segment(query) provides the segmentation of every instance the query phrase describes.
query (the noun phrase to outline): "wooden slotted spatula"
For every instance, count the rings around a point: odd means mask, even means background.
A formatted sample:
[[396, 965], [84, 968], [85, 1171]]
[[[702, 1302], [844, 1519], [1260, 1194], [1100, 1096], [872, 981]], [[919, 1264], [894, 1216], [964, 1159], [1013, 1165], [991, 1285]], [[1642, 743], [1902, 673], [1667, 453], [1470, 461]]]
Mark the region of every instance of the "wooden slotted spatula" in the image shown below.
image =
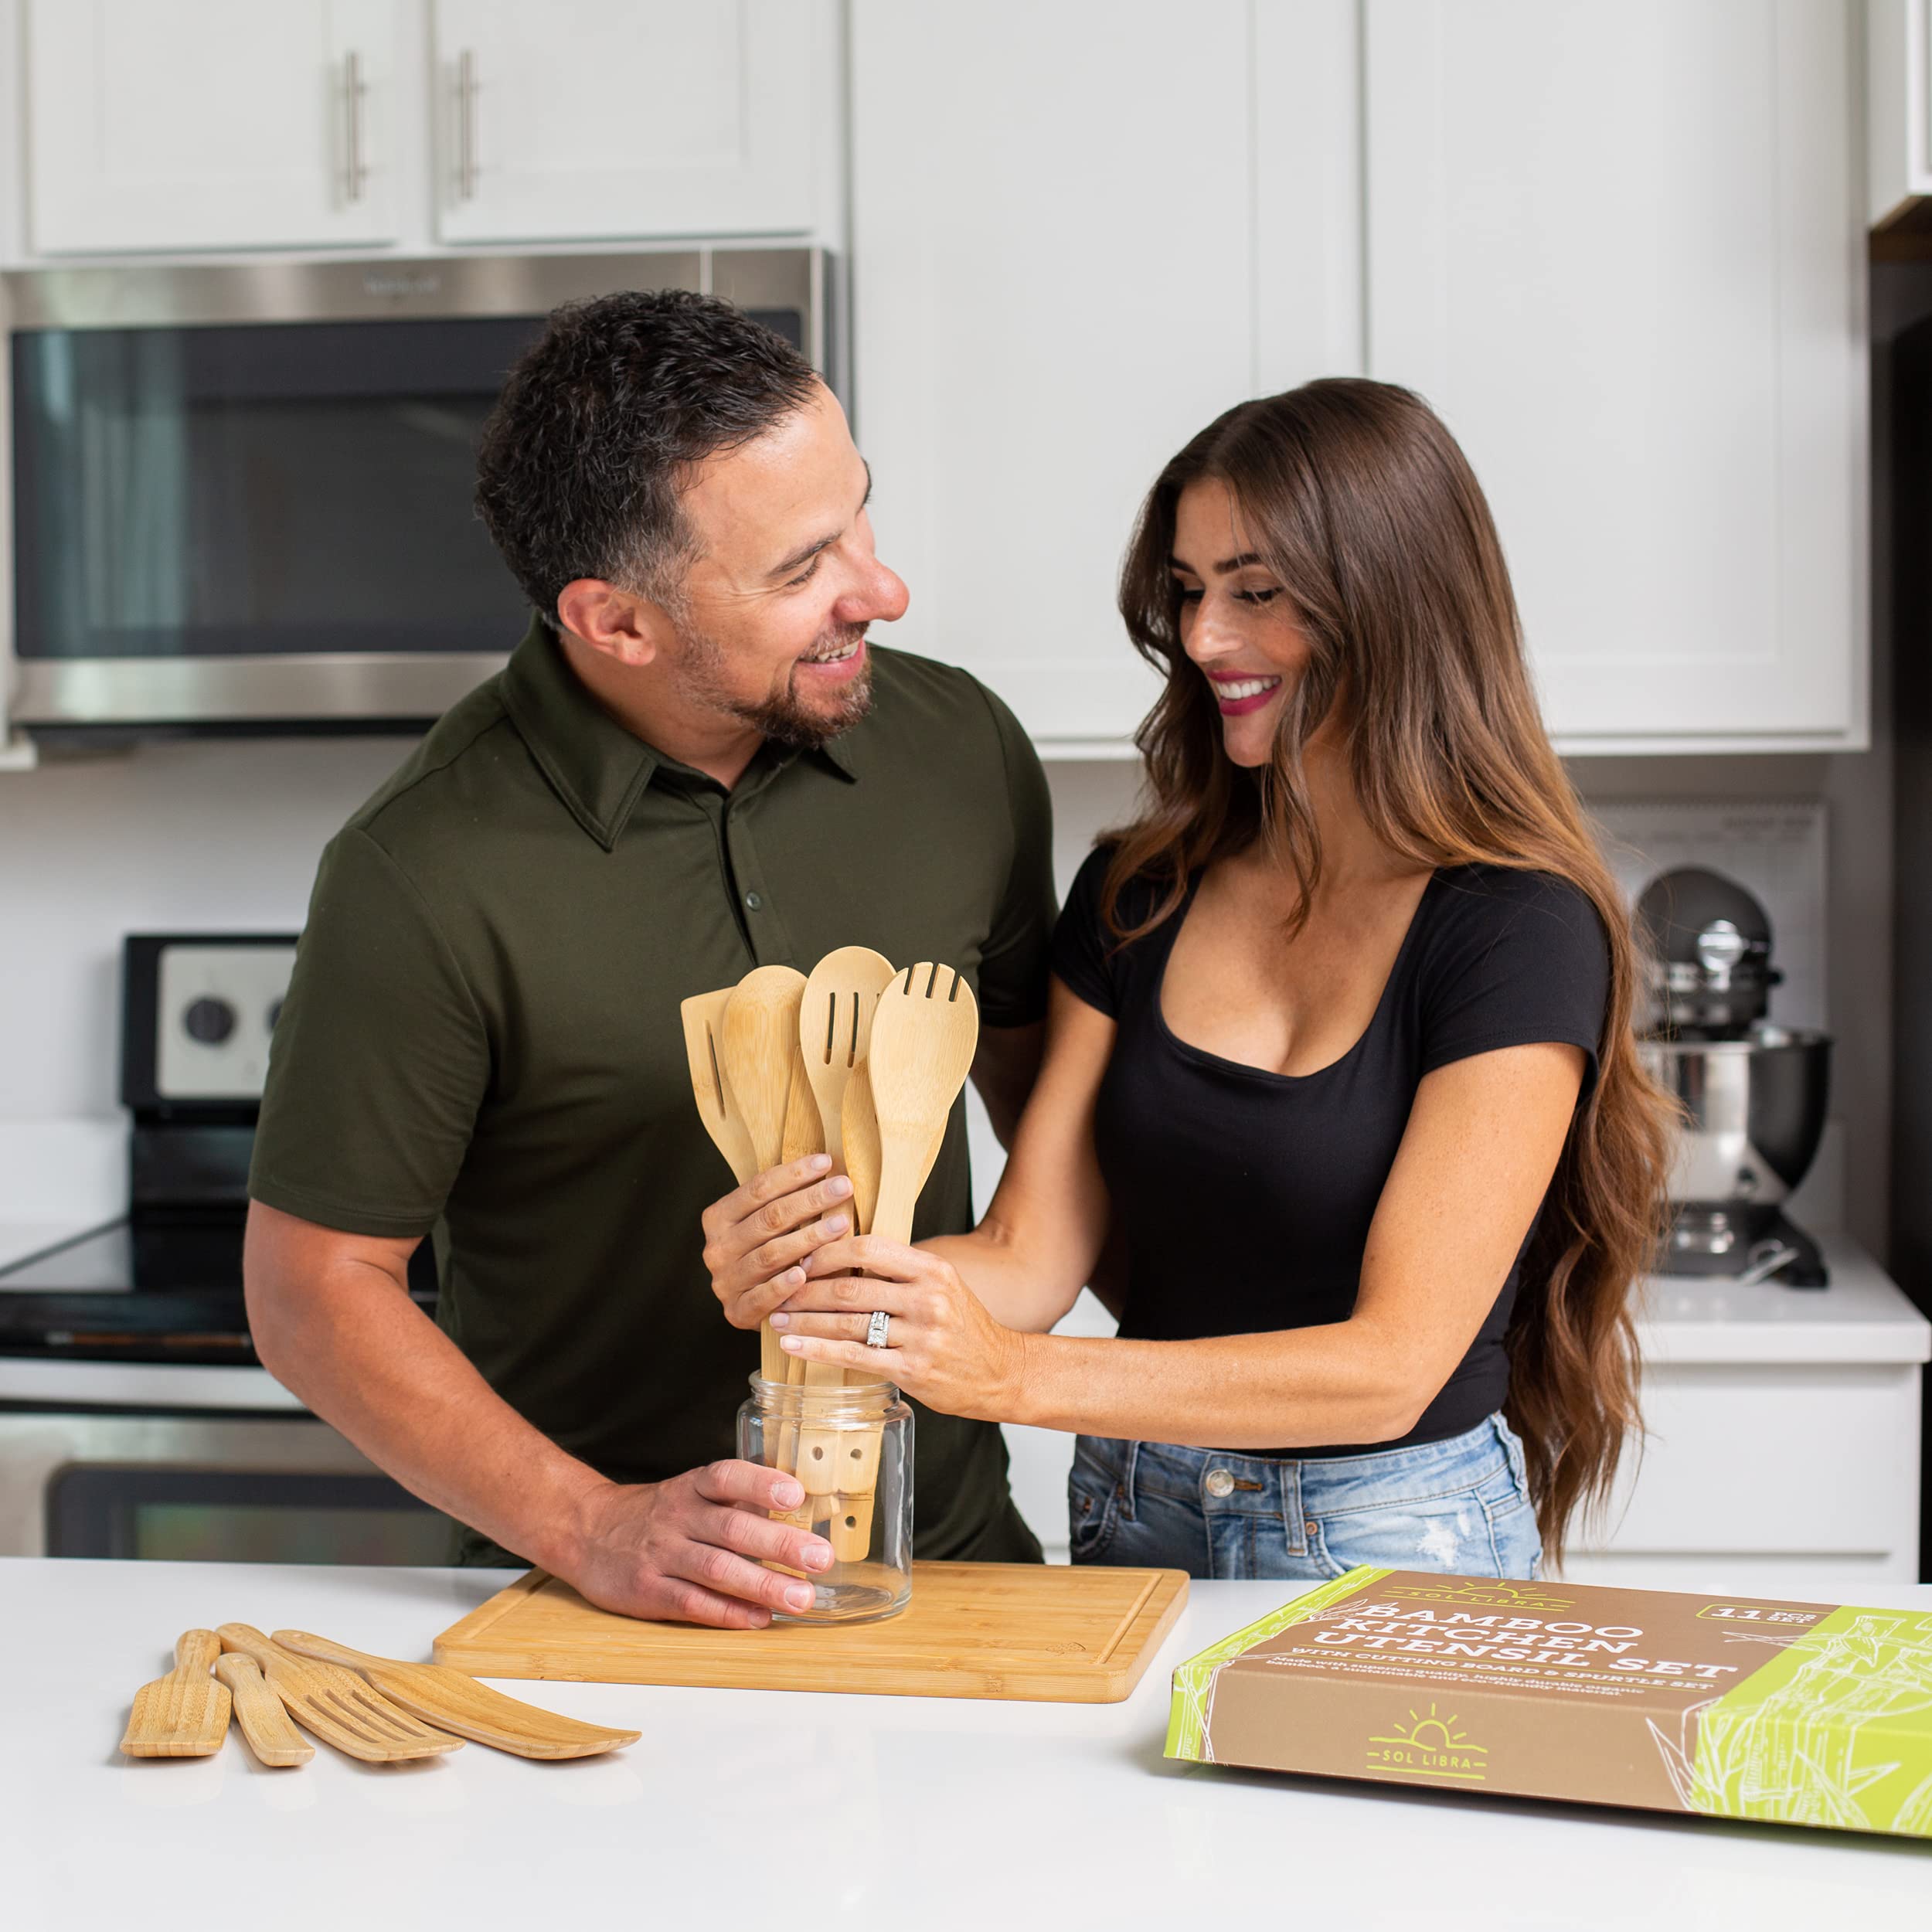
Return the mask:
[[[757, 1152], [742, 1112], [724, 1077], [723, 1039], [725, 1014], [734, 989], [728, 988], [689, 997], [680, 1003], [689, 1074], [700, 1120], [740, 1186], [760, 1172]], [[784, 1381], [788, 1363], [768, 1323], [760, 1327], [760, 1374], [766, 1380]]]
[[182, 1634], [176, 1644], [175, 1668], [136, 1692], [127, 1726], [119, 1747], [123, 1754], [138, 1757], [202, 1757], [218, 1752], [225, 1739], [230, 1717], [231, 1699], [229, 1689], [209, 1674], [221, 1648], [214, 1631], [193, 1628]]
[[313, 1734], [349, 1756], [372, 1763], [409, 1761], [461, 1748], [462, 1739], [425, 1726], [377, 1694], [352, 1673], [329, 1665], [314, 1662], [284, 1650], [252, 1626], [232, 1622], [219, 1627], [223, 1648], [250, 1657], [281, 1699], [291, 1717]]
[[284, 1629], [273, 1633], [273, 1642], [300, 1657], [357, 1672], [386, 1699], [445, 1731], [522, 1757], [557, 1760], [594, 1756], [637, 1742], [641, 1733], [602, 1727], [565, 1717], [503, 1695], [450, 1666], [401, 1662], [372, 1655], [302, 1631]]
[[835, 1172], [844, 1168], [842, 1108], [845, 1090], [855, 1071], [863, 1065], [869, 1052], [874, 1009], [879, 995], [894, 978], [894, 969], [883, 955], [868, 947], [853, 946], [838, 948], [821, 960], [809, 976], [802, 996], [798, 1029], [806, 1075], [822, 1124], [825, 1150], [833, 1158]]
[[314, 1749], [291, 1723], [281, 1700], [266, 1680], [255, 1660], [237, 1651], [219, 1655], [214, 1666], [216, 1675], [233, 1694], [234, 1717], [251, 1752], [262, 1764], [272, 1767], [297, 1767], [313, 1759]]
[[[862, 1070], [869, 1043], [873, 1009], [879, 994], [893, 978], [893, 968], [883, 955], [868, 947], [853, 946], [837, 949], [821, 960], [809, 977], [801, 999], [798, 1030], [803, 1069], [822, 1128], [825, 1150], [832, 1156], [835, 1172], [845, 1166], [842, 1122], [844, 1096], [849, 1081]], [[814, 1468], [830, 1471], [836, 1432], [804, 1431], [785, 1465], [798, 1471], [809, 1488], [818, 1486], [809, 1478]], [[791, 1356], [788, 1380], [807, 1389], [838, 1387], [849, 1379], [845, 1371]], [[862, 1232], [855, 1198], [852, 1211], [852, 1232]]]

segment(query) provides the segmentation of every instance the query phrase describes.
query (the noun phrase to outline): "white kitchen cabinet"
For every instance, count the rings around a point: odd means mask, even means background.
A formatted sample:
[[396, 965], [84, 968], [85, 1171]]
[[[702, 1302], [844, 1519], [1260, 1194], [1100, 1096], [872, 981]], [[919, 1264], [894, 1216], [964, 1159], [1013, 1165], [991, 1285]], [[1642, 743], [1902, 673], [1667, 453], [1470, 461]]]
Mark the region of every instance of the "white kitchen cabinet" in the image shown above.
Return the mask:
[[[854, 0], [851, 9], [854, 379], [858, 437], [876, 474], [873, 518], [881, 553], [910, 583], [912, 603], [891, 641], [971, 668], [1002, 693], [1048, 752], [1107, 751], [1121, 747], [1159, 689], [1127, 643], [1114, 605], [1116, 573], [1138, 503], [1165, 460], [1196, 430], [1244, 396], [1359, 362], [1358, 230], [1352, 158], [1353, 5], [1320, 0], [1199, 0], [1181, 15], [1160, 0], [1124, 0], [1102, 9], [1001, 0], [946, 8]], [[1293, 112], [1268, 106], [1258, 143], [1253, 60], [1261, 48], [1291, 85]], [[1294, 253], [1258, 266], [1256, 228], [1264, 222]]]
[[394, 0], [194, 0], [165, 5], [152, 0], [29, 0], [26, 13], [29, 246], [39, 254], [378, 243], [393, 236], [393, 172], [389, 157], [399, 10]]
[[1874, 226], [1889, 224], [1913, 209], [1917, 198], [1932, 196], [1932, 0], [1866, 0], [1868, 215]]
[[[1932, 1348], [1932, 1328], [1869, 1257], [1842, 1237], [1825, 1239], [1832, 1284], [1823, 1291], [1658, 1277], [1646, 1289], [1639, 1321], [1645, 1439], [1630, 1446], [1609, 1505], [1599, 1519], [1574, 1522], [1563, 1574], [1572, 1581], [1649, 1588], [1761, 1587], [1770, 1595], [1811, 1587], [1825, 1595], [1856, 1579], [1907, 1583], [1918, 1577], [1921, 1376]], [[1012, 1492], [1052, 1561], [1067, 1560], [1066, 1482], [1073, 1438], [1050, 1430], [1006, 1426]], [[1114, 1325], [1090, 1295], [1083, 1295], [1058, 1332], [1080, 1335], [1109, 1335]], [[976, 1149], [976, 1182], [987, 1189], [998, 1157], [981, 1164]]]
[[823, 80], [836, 14], [825, 0], [552, 0], [539, 10], [523, 0], [434, 0], [436, 199], [440, 238], [461, 243], [648, 236], [803, 233], [813, 227], [818, 206], [815, 125], [840, 109]]
[[1490, 499], [1511, 565], [1548, 723], [1567, 750], [1856, 747], [1865, 740], [1863, 236], [1855, 176], [1856, 9], [1851, 0], [1364, 0], [1369, 372], [1419, 389], [1460, 438]]

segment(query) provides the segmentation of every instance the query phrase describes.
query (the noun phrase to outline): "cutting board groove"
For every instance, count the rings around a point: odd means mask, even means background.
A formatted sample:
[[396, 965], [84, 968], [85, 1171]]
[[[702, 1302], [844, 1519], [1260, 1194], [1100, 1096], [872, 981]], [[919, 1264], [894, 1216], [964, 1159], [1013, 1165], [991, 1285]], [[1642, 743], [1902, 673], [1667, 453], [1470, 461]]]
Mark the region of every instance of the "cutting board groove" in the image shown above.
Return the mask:
[[785, 1623], [756, 1631], [725, 1631], [631, 1619], [596, 1609], [560, 1580], [536, 1570], [478, 1607], [435, 1640], [434, 1661], [483, 1677], [1080, 1702], [1117, 1702], [1130, 1695], [1185, 1603], [1188, 1578], [1179, 1571], [1056, 1566], [916, 1563], [911, 1604], [900, 1616], [877, 1623], [842, 1627]]

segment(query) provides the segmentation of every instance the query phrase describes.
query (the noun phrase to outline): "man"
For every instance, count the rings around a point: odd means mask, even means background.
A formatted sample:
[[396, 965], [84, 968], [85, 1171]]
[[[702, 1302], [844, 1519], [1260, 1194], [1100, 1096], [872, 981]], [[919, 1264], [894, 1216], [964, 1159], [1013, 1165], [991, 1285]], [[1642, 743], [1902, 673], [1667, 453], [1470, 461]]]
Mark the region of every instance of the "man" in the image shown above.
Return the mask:
[[[730, 1458], [732, 1421], [758, 1349], [719, 1312], [701, 1259], [700, 1210], [731, 1185], [691, 1099], [678, 1003], [767, 963], [809, 968], [841, 944], [956, 964], [976, 987], [985, 1025], [973, 1077], [1004, 1139], [1037, 1068], [1053, 906], [1048, 801], [1038, 762], [1010, 713], [964, 672], [874, 648], [866, 628], [903, 614], [906, 589], [876, 556], [866, 508], [870, 480], [835, 399], [787, 344], [720, 301], [680, 294], [615, 296], [561, 311], [512, 376], [482, 440], [478, 508], [537, 615], [506, 670], [456, 706], [326, 849], [275, 1043], [253, 1165], [246, 1274], [250, 1323], [264, 1364], [399, 1481], [465, 1525], [461, 1560], [537, 1562], [607, 1608], [743, 1628], [809, 1600], [809, 1587], [762, 1566], [770, 1558], [809, 1573], [832, 1560], [825, 1540], [768, 1517], [800, 1499], [794, 1478]], [[919, 1553], [935, 1557], [1036, 1560], [1039, 1549], [1011, 1504], [997, 1429], [921, 1412], [917, 1422]], [[963, 1119], [958, 1109], [921, 1206], [921, 1235], [970, 1224]], [[434, 1230], [442, 1291], [434, 1325], [407, 1298], [407, 1257]], [[842, 1182], [820, 1184], [827, 1219], [843, 1207]]]

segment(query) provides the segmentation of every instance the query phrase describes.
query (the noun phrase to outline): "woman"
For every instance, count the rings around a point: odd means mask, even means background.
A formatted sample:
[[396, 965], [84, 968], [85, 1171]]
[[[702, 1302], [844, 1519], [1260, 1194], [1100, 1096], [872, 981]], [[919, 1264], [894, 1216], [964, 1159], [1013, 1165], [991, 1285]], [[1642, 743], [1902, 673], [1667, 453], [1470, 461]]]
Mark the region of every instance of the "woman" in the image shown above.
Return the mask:
[[[1637, 1410], [1628, 1296], [1659, 1223], [1667, 1113], [1631, 1048], [1632, 951], [1624, 909], [1537, 716], [1502, 551], [1478, 485], [1451, 437], [1417, 396], [1389, 385], [1336, 379], [1231, 409], [1170, 461], [1150, 492], [1123, 570], [1121, 605], [1132, 641], [1168, 681], [1138, 739], [1148, 767], [1147, 809], [1086, 862], [1060, 918], [1046, 1061], [988, 1216], [973, 1234], [913, 1249], [846, 1236], [828, 1184], [803, 1165], [760, 1178], [707, 1215], [708, 1260], [730, 1319], [747, 1327], [771, 1314], [789, 1352], [880, 1373], [939, 1410], [1080, 1433], [1070, 1488], [1075, 1560], [1169, 1565], [1213, 1577], [1332, 1577], [1360, 1562], [1527, 1578], [1560, 1549], [1573, 1509], [1605, 1492]], [[1124, 1235], [1128, 1266], [1119, 1339], [1050, 1336], [1100, 1258], [1111, 1219]], [[871, 1310], [889, 1314], [883, 1349], [865, 1346]]]

